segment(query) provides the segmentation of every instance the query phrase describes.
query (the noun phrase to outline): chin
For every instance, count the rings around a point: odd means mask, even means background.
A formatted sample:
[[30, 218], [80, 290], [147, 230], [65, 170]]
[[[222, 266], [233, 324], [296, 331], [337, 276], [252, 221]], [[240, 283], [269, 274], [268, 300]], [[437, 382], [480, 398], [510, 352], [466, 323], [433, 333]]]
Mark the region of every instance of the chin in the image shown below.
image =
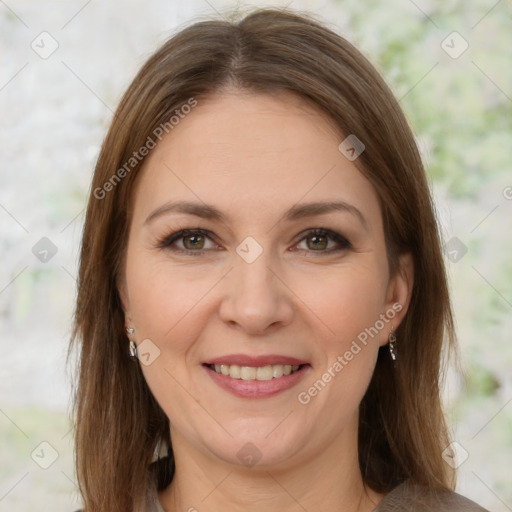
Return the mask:
[[230, 432], [231, 436], [222, 430], [218, 435], [212, 435], [211, 431], [203, 433], [202, 444], [214, 457], [228, 464], [250, 468], [274, 468], [285, 467], [288, 461], [305, 446], [307, 439], [303, 432], [290, 431], [290, 425], [279, 433], [277, 427], [282, 419], [275, 421], [259, 422], [265, 430], [248, 426], [244, 429], [240, 424], [233, 428], [228, 425], [224, 427]]
[[246, 436], [243, 438], [236, 439], [229, 445], [218, 447], [210, 447], [212, 453], [216, 458], [221, 460], [228, 464], [245, 467], [255, 470], [285, 469], [290, 460], [297, 451], [295, 443], [290, 446], [283, 445], [279, 443], [257, 440], [254, 441]]

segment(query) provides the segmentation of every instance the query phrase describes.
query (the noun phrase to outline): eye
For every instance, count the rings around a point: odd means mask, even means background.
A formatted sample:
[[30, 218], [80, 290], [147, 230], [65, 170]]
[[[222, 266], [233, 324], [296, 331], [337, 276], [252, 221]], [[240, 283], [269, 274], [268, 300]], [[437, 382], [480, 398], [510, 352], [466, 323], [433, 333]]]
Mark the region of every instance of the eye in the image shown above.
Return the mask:
[[[332, 253], [351, 248], [350, 242], [343, 236], [335, 232], [325, 229], [312, 229], [299, 241], [306, 244], [306, 249], [298, 249], [301, 250], [305, 250], [309, 252]], [[329, 245], [329, 241], [334, 241], [334, 247]], [[307, 242], [311, 241], [311, 243]]]
[[[171, 249], [177, 252], [192, 253], [197, 255], [204, 251], [201, 250], [208, 248], [204, 246], [207, 239], [211, 241], [209, 234], [207, 231], [200, 229], [184, 229], [170, 235], [159, 242], [158, 247], [161, 248]], [[182, 243], [182, 247], [173, 247], [177, 241]]]
[[[184, 229], [167, 236], [158, 243], [157, 247], [196, 256], [204, 254], [208, 250], [216, 249], [214, 246], [206, 247], [208, 239], [215, 246], [212, 240], [212, 234], [208, 231], [198, 228], [196, 229]], [[316, 228], [307, 232], [293, 250], [297, 250], [325, 254], [346, 250], [352, 247], [350, 243], [345, 237], [335, 232], [321, 228]], [[297, 248], [300, 244], [306, 242], [306, 248]], [[334, 247], [328, 243], [334, 241]]]

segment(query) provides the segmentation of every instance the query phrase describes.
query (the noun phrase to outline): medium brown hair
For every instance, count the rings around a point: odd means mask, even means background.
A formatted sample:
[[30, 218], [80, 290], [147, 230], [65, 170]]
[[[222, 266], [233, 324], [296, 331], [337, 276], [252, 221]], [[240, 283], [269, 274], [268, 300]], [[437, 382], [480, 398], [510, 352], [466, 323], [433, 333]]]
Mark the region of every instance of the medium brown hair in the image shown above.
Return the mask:
[[359, 459], [363, 482], [378, 492], [387, 492], [407, 478], [431, 487], [454, 488], [453, 474], [440, 455], [449, 442], [440, 399], [440, 377], [444, 338], [451, 347], [454, 342], [453, 323], [438, 229], [425, 172], [412, 133], [395, 98], [375, 68], [352, 44], [310, 15], [285, 10], [259, 9], [238, 20], [213, 20], [197, 22], [174, 35], [143, 66], [121, 100], [103, 144], [94, 173], [82, 241], [74, 331], [70, 349], [78, 348], [78, 379], [74, 397], [76, 472], [86, 512], [129, 512], [142, 506], [149, 488], [156, 482], [159, 490], [169, 485], [175, 471], [171, 449], [169, 457], [150, 465], [149, 461], [159, 438], [169, 441], [169, 421], [147, 386], [139, 365], [129, 358], [123, 311], [117, 287], [127, 246], [134, 182], [144, 160], [113, 181], [114, 174], [140, 149], [159, 126], [168, 122], [175, 111], [194, 97], [200, 105], [201, 99], [230, 87], [256, 93], [292, 92], [315, 104], [335, 123], [343, 137], [354, 133], [366, 148], [354, 163], [376, 189], [382, 210], [390, 270], [395, 273], [399, 254], [411, 252], [414, 264], [414, 285], [409, 309], [398, 330], [399, 366], [394, 369], [385, 347], [381, 349], [371, 382], [360, 406]]

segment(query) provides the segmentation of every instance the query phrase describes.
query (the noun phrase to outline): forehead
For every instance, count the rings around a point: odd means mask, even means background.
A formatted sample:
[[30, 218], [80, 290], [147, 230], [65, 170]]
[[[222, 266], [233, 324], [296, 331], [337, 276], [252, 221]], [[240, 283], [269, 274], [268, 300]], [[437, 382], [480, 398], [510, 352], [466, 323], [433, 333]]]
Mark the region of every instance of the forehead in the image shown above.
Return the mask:
[[136, 195], [136, 209], [147, 211], [171, 200], [186, 199], [216, 204], [224, 210], [250, 215], [252, 211], [266, 211], [274, 215], [300, 201], [328, 201], [344, 200], [366, 210], [369, 215], [380, 215], [377, 196], [372, 186], [352, 162], [345, 158], [337, 147], [344, 138], [331, 119], [318, 108], [294, 94], [284, 93], [273, 95], [242, 92], [228, 92], [204, 99], [198, 98], [198, 105], [180, 120], [147, 157], [143, 167]]

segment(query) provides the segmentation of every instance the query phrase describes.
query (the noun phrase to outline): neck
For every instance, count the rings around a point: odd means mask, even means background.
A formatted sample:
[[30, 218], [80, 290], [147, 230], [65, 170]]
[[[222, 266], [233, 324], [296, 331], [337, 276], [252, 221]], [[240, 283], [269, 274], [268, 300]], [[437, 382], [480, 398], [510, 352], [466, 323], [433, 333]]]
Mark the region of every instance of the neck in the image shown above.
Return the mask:
[[195, 449], [175, 432], [171, 434], [176, 467], [175, 475], [171, 484], [159, 494], [160, 502], [167, 512], [208, 510], [212, 511], [229, 510], [233, 512], [278, 512], [289, 512], [318, 510], [318, 504], [322, 503], [322, 512], [372, 512], [383, 496], [364, 485], [359, 468], [357, 453], [357, 428], [349, 433], [345, 431], [323, 451], [310, 458], [303, 457], [279, 466], [254, 466], [250, 468], [230, 464], [218, 458]]

